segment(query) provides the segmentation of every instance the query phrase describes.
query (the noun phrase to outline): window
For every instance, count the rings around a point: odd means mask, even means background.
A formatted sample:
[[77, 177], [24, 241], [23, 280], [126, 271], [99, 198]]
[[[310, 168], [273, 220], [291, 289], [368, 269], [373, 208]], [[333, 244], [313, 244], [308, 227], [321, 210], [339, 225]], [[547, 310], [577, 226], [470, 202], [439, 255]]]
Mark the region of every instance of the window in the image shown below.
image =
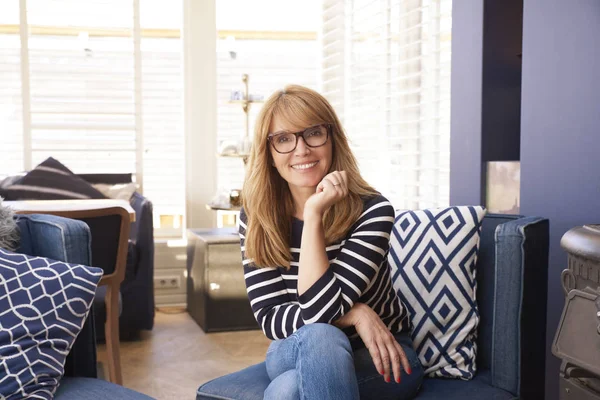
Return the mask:
[[23, 129], [22, 110], [23, 104], [22, 100], [21, 71], [21, 49], [19, 31], [19, 0], [14, 0], [3, 3], [0, 15], [0, 140], [2, 144], [0, 148], [0, 176], [11, 171], [21, 171], [23, 163], [22, 135]]
[[[218, 144], [239, 142], [243, 139], [246, 129], [245, 115], [240, 104], [230, 103], [232, 92], [244, 90], [242, 75], [249, 74], [249, 94], [262, 96], [265, 100], [276, 90], [288, 84], [299, 84], [317, 90], [319, 65], [317, 33], [319, 20], [318, 13], [318, 1], [310, 0], [303, 2], [284, 2], [272, 0], [258, 0], [251, 2], [244, 0], [222, 0], [217, 3], [217, 26], [219, 30], [217, 64], [218, 130], [217, 139]], [[243, 187], [244, 167], [241, 159], [231, 158], [219, 158], [217, 166], [217, 185], [220, 192]], [[255, 120], [262, 104], [258, 103], [250, 106], [249, 137], [253, 137]]]
[[7, 6], [3, 4], [3, 18], [0, 22], [0, 48], [3, 72], [0, 76], [0, 119], [3, 123], [1, 140], [9, 145], [0, 147], [0, 174], [10, 174], [30, 169], [49, 156], [55, 157], [77, 173], [114, 173], [133, 172], [142, 193], [154, 203], [156, 236], [181, 236], [185, 202], [185, 175], [183, 153], [182, 85], [180, 29], [182, 17], [181, 3], [162, 0], [29, 0], [21, 2], [23, 19], [19, 19], [19, 0], [10, 0]]
[[450, 77], [451, 0], [324, 0], [321, 37], [322, 55], [322, 92], [338, 110], [365, 179], [386, 196], [397, 209], [414, 209], [449, 205]]
[[[240, 104], [229, 102], [232, 91], [243, 91], [242, 74], [249, 74], [249, 94], [260, 95], [266, 100], [274, 91], [292, 83], [316, 89], [317, 85], [317, 66], [318, 47], [315, 32], [313, 38], [293, 40], [283, 39], [235, 40], [236, 57], [232, 58], [228, 49], [232, 40], [220, 39], [217, 62], [218, 74], [217, 88], [218, 104], [218, 141], [239, 142], [245, 133], [245, 116]], [[241, 159], [227, 158], [218, 158], [218, 187], [222, 189], [241, 189], [244, 177], [243, 163]], [[250, 106], [250, 116], [249, 137], [253, 137], [253, 128], [262, 104], [258, 103]]]

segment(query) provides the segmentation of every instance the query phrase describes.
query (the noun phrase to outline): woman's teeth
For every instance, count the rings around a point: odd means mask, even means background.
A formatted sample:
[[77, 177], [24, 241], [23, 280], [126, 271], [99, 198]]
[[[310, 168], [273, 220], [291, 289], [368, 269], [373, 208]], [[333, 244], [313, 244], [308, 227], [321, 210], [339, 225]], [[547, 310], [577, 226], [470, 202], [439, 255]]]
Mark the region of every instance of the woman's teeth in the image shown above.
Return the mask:
[[312, 162], [314, 163], [303, 164], [293, 165], [292, 168], [300, 170], [308, 169], [313, 167], [318, 163], [316, 162]]

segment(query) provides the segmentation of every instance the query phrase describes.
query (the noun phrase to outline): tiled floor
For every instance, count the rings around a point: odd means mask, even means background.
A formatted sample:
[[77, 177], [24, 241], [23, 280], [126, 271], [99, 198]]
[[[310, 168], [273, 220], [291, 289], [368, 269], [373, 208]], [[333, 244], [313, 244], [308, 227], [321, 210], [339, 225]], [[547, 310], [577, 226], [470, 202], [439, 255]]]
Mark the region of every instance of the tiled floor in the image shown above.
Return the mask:
[[[165, 400], [174, 399], [195, 399], [196, 389], [203, 383], [209, 380], [241, 369], [264, 360], [265, 353], [270, 342], [260, 330], [205, 334], [183, 309], [167, 309], [156, 313], [154, 331], [144, 333], [140, 341], [121, 343], [121, 358], [124, 386], [146, 394], [157, 399]], [[100, 362], [106, 359], [105, 346], [99, 344], [98, 357]]]

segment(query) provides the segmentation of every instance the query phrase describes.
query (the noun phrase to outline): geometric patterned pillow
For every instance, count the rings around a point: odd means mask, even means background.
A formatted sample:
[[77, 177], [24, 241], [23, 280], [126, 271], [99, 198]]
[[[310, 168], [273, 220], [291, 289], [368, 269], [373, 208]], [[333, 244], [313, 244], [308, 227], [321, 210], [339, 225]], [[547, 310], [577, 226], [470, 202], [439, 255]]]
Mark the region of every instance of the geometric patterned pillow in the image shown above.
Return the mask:
[[101, 269], [67, 263], [15, 253], [0, 249], [0, 398], [5, 399], [27, 398], [52, 399], [64, 370], [64, 364], [75, 339], [81, 330], [86, 319], [94, 297], [97, 285], [103, 273]]
[[453, 377], [467, 380], [474, 376], [476, 369], [476, 340], [479, 315], [476, 300], [476, 265], [482, 220], [486, 212], [483, 207], [462, 206], [454, 207], [400, 212], [396, 217], [391, 239], [388, 260], [392, 270], [394, 288], [407, 308], [413, 328], [412, 335], [415, 348], [427, 375], [434, 377]]

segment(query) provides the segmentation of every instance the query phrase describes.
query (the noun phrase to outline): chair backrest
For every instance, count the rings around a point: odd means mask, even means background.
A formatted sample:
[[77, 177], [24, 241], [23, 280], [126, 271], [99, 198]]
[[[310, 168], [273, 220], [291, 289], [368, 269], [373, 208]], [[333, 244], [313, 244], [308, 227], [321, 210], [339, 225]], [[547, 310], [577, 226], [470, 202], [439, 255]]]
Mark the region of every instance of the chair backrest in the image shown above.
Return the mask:
[[125, 274], [130, 226], [130, 213], [122, 207], [101, 208], [63, 211], [27, 210], [25, 214], [46, 214], [64, 217], [85, 222], [89, 227], [92, 239], [91, 244], [91, 266], [102, 268], [104, 273], [99, 285], [111, 283], [119, 284], [123, 281]]
[[19, 232], [18, 253], [48, 258], [74, 264], [91, 265], [91, 237], [89, 227], [81, 221], [71, 220], [57, 216], [36, 214], [28, 215], [16, 214], [15, 218]]
[[477, 268], [477, 298], [480, 316], [478, 332], [478, 349], [477, 366], [479, 371], [489, 370], [491, 384], [522, 398], [544, 398], [546, 304], [549, 234], [549, 220], [537, 217], [525, 217], [510, 215], [488, 214], [483, 221]]
[[[20, 239], [17, 252], [34, 256], [50, 258], [55, 260], [77, 264], [90, 265], [91, 259], [91, 236], [89, 227], [83, 222], [50, 215], [15, 215], [20, 234]], [[65, 369], [65, 376], [97, 377], [96, 346], [93, 312], [90, 311], [83, 328], [78, 335], [66, 360]]]
[[96, 184], [100, 183], [105, 184], [121, 184], [128, 183], [132, 182], [132, 173], [99, 173], [95, 174], [78, 174], [76, 175], [91, 184]]

